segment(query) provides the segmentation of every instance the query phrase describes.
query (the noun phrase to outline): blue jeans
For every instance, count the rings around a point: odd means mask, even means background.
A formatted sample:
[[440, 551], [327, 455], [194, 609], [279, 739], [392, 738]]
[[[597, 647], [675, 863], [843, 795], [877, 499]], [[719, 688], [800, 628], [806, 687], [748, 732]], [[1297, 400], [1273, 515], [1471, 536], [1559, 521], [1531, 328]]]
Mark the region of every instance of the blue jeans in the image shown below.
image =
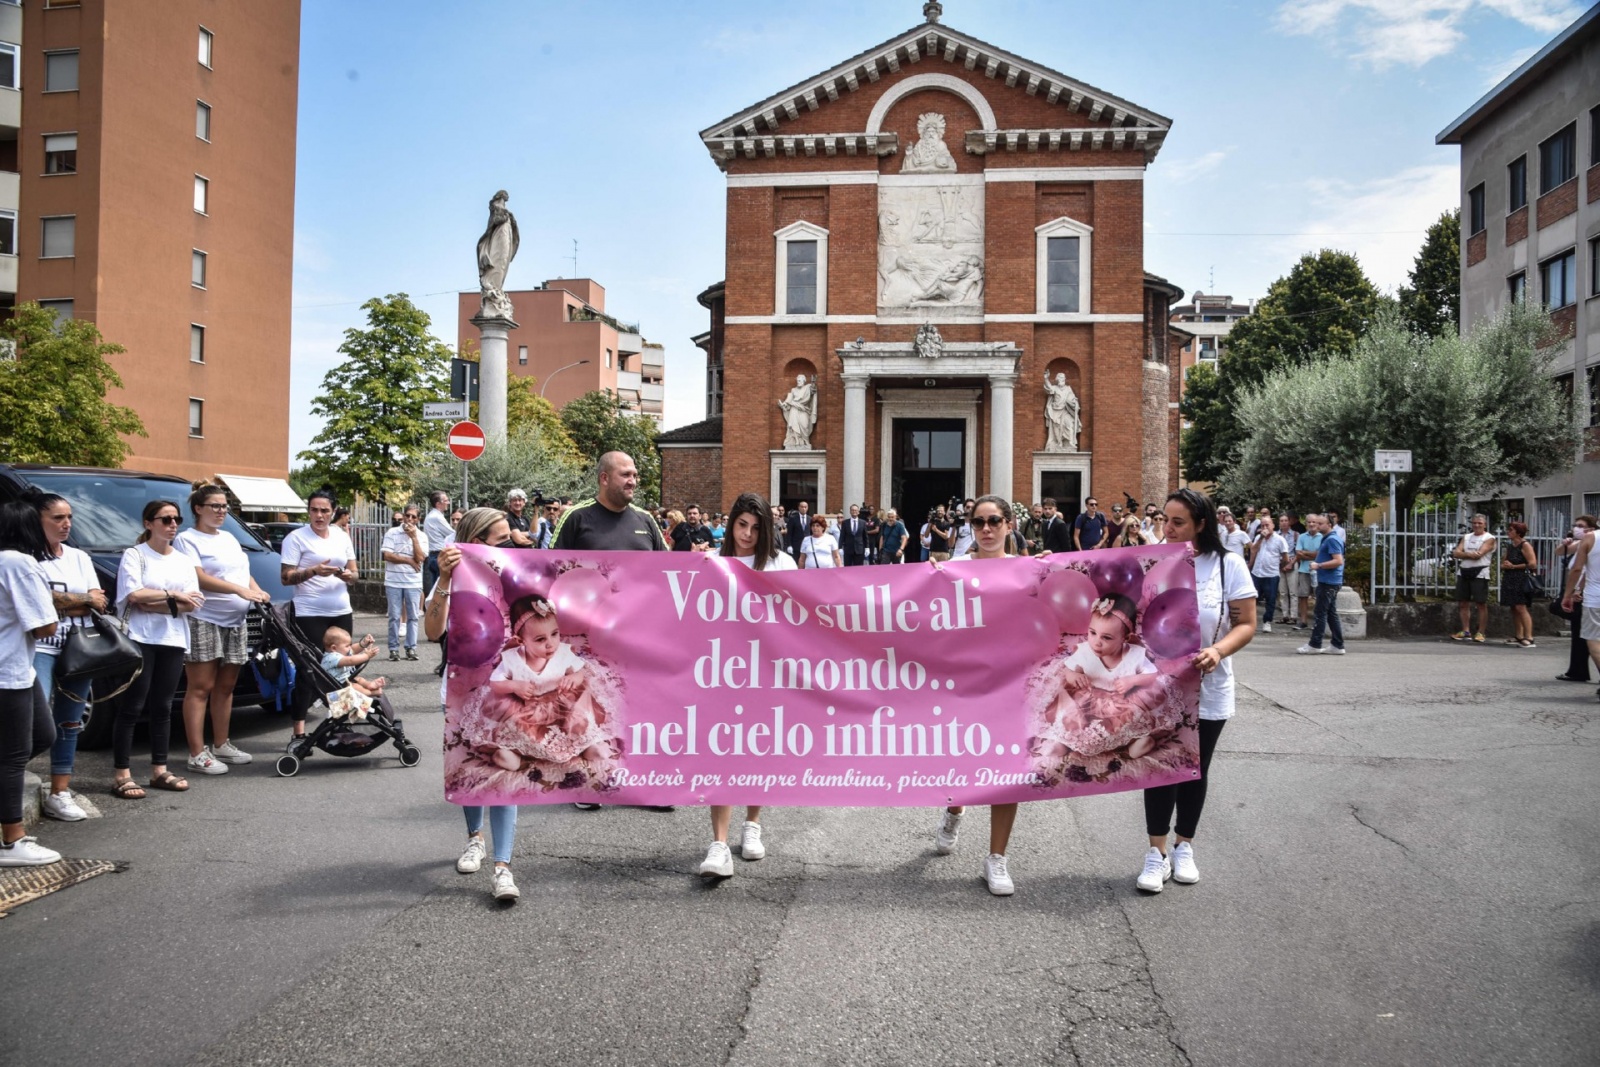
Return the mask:
[[[493, 849], [494, 862], [509, 864], [513, 851], [518, 810], [517, 806], [502, 805], [488, 807]], [[481, 806], [463, 806], [462, 810], [469, 835], [481, 833], [485, 809]]]
[[423, 591], [424, 595], [430, 592], [435, 583], [439, 580], [440, 574], [437, 551], [431, 551], [427, 554], [423, 570]]
[[399, 631], [402, 608], [406, 615], [404, 648], [414, 651], [417, 641], [418, 624], [421, 611], [421, 590], [416, 588], [400, 588], [386, 585], [388, 620], [388, 649], [392, 652], [399, 649]]
[[1313, 625], [1309, 643], [1312, 648], [1320, 648], [1325, 624], [1330, 631], [1332, 647], [1343, 649], [1345, 644], [1341, 625], [1335, 609], [1336, 598], [1342, 587], [1342, 583], [1319, 583], [1316, 587]]
[[58, 656], [35, 652], [34, 665], [38, 679], [52, 708], [53, 718], [57, 727], [55, 740], [51, 748], [51, 775], [71, 775], [74, 770], [78, 738], [87, 717], [86, 701], [93, 681], [88, 679], [63, 684], [60, 693], [56, 690], [53, 677]]
[[1258, 599], [1265, 598], [1264, 622], [1269, 624], [1273, 621], [1278, 596], [1279, 576], [1264, 577], [1251, 575], [1257, 592]]

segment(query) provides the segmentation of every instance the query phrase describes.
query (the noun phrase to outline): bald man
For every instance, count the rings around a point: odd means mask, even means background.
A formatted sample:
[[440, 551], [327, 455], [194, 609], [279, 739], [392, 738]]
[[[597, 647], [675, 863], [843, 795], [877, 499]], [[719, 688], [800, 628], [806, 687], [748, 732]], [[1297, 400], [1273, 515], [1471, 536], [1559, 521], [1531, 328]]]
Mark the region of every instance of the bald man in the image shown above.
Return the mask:
[[601, 455], [597, 467], [598, 490], [595, 499], [580, 502], [564, 512], [552, 540], [554, 549], [620, 551], [666, 551], [665, 540], [652, 516], [644, 509], [632, 504], [640, 478], [633, 458], [624, 452], [614, 451]]

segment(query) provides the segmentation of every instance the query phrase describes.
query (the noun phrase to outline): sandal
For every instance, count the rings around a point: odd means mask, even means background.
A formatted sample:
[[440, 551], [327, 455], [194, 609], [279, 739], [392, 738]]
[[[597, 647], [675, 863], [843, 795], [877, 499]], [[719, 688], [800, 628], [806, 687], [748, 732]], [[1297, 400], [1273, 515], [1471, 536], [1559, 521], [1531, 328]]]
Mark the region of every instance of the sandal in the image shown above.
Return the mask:
[[130, 777], [114, 780], [110, 790], [113, 796], [123, 799], [142, 799], [146, 797], [146, 790]]
[[149, 783], [150, 787], [166, 791], [183, 792], [189, 790], [189, 784], [186, 779], [181, 778], [168, 771], [152, 778]]

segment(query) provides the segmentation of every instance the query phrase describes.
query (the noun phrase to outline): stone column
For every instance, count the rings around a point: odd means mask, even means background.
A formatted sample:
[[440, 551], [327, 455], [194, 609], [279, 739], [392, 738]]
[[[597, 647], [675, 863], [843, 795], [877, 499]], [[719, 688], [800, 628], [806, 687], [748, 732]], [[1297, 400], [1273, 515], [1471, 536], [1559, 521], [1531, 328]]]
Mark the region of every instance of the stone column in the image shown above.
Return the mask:
[[1013, 465], [1014, 409], [1014, 392], [1017, 374], [991, 374], [989, 378], [991, 398], [989, 414], [990, 421], [989, 460], [989, 492], [999, 495], [1009, 501], [1014, 499]]
[[867, 392], [869, 375], [845, 374], [842, 378], [845, 389], [844, 417], [842, 498], [838, 510], [847, 513], [850, 504], [859, 504], [865, 499]]
[[487, 317], [480, 315], [469, 320], [480, 330], [479, 422], [490, 445], [503, 444], [507, 435], [508, 333], [519, 326], [512, 319], [501, 317]]

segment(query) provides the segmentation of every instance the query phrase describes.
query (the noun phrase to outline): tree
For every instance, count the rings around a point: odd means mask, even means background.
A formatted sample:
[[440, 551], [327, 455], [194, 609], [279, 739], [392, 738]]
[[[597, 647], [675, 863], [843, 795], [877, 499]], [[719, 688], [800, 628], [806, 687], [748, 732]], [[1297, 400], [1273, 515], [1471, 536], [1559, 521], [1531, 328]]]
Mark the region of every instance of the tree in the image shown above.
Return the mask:
[[370, 499], [387, 501], [389, 493], [406, 485], [404, 470], [409, 462], [441, 444], [445, 426], [423, 420], [423, 404], [447, 393], [451, 348], [430, 334], [431, 319], [402, 293], [366, 301], [367, 329], [349, 329], [338, 351], [347, 358], [327, 374], [312, 410], [326, 420], [323, 428], [298, 458], [308, 463], [311, 475], [347, 498], [358, 492]]
[[1539, 346], [1552, 336], [1552, 327], [1543, 310], [1516, 303], [1463, 339], [1453, 333], [1433, 337], [1412, 331], [1397, 309], [1386, 310], [1352, 352], [1328, 356], [1308, 367], [1282, 369], [1238, 397], [1239, 418], [1249, 431], [1238, 460], [1223, 476], [1224, 485], [1289, 506], [1312, 508], [1353, 495], [1359, 504], [1387, 491], [1387, 477], [1372, 471], [1375, 449], [1409, 449], [1414, 470], [1397, 480], [1397, 505], [1408, 511], [1420, 495], [1538, 481], [1569, 465], [1578, 441], [1569, 402], [1547, 372], [1555, 348]]
[[1432, 336], [1440, 336], [1456, 330], [1459, 319], [1460, 249], [1459, 207], [1446, 212], [1430, 227], [1410, 273], [1410, 285], [1400, 288], [1399, 301], [1404, 321], [1414, 331]]
[[[595, 488], [593, 467], [574, 454], [551, 446], [537, 426], [524, 426], [510, 432], [504, 444], [490, 444], [482, 456], [470, 464], [469, 491], [470, 500], [502, 507], [511, 488], [522, 488], [531, 495], [582, 497], [593, 494]], [[435, 449], [419, 457], [405, 471], [412, 501], [425, 501], [428, 493], [440, 488], [458, 497], [462, 479], [462, 463], [444, 449]]]
[[534, 379], [510, 374], [508, 384], [507, 411], [508, 434], [513, 434], [530, 429], [538, 432], [546, 448], [575, 462], [582, 461], [581, 452], [566, 428], [560, 412], [549, 401], [534, 390]]
[[640, 475], [639, 497], [636, 502], [643, 506], [654, 506], [660, 499], [660, 461], [654, 445], [659, 430], [651, 417], [633, 413], [625, 407], [615, 393], [609, 390], [596, 390], [584, 394], [567, 403], [561, 410], [561, 419], [572, 439], [585, 458], [591, 462], [607, 451], [623, 451], [634, 459]]
[[124, 347], [104, 341], [94, 322], [58, 318], [56, 313], [30, 301], [15, 308], [13, 317], [0, 324], [0, 334], [15, 350], [0, 362], [0, 453], [7, 461], [109, 467], [120, 467], [131, 450], [123, 436], [148, 436], [141, 420], [132, 409], [108, 401], [107, 392], [124, 384], [106, 357], [124, 352]]
[[[1187, 479], [1198, 480], [1195, 469], [1210, 470], [1209, 458], [1216, 453], [1216, 444], [1210, 431], [1223, 417], [1218, 410], [1223, 401], [1222, 387], [1215, 366], [1208, 362], [1198, 362], [1190, 369], [1184, 384], [1182, 398], [1179, 406], [1180, 414], [1190, 425], [1182, 432], [1180, 442], [1180, 460]], [[1212, 473], [1205, 480], [1213, 480], [1216, 474]]]
[[1217, 394], [1202, 411], [1196, 411], [1189, 433], [1207, 448], [1191, 447], [1185, 457], [1188, 478], [1215, 482], [1229, 465], [1244, 439], [1246, 428], [1240, 426], [1235, 406], [1240, 391], [1258, 385], [1279, 368], [1304, 366], [1327, 355], [1349, 352], [1361, 337], [1383, 300], [1352, 254], [1325, 249], [1304, 255], [1289, 273], [1273, 283], [1252, 314], [1236, 323], [1226, 338], [1226, 346], [1218, 362]]

